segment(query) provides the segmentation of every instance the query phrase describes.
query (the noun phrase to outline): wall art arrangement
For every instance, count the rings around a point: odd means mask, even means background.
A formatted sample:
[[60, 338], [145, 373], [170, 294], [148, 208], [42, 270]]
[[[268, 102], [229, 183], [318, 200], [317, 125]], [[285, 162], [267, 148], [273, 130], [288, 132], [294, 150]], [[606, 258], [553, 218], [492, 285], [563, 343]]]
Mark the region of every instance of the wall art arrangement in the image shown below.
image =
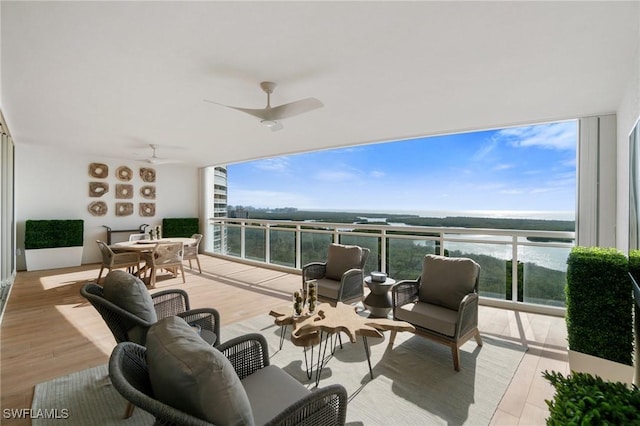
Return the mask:
[[[124, 166], [120, 166], [115, 171], [115, 177], [119, 182], [132, 182], [132, 183], [114, 183], [116, 201], [114, 207], [116, 216], [129, 216], [134, 214], [135, 208], [134, 202], [120, 200], [132, 200], [136, 193], [135, 184], [131, 181], [135, 178], [135, 173], [130, 167]], [[144, 184], [139, 189], [139, 195], [146, 201], [138, 203], [138, 212], [141, 217], [151, 217], [155, 216], [155, 203], [148, 200], [155, 200], [156, 196], [156, 173], [155, 169], [147, 167], [140, 167], [139, 172], [140, 178]], [[102, 198], [111, 191], [110, 183], [107, 181], [109, 177], [109, 166], [103, 163], [89, 163], [89, 176], [94, 179], [101, 179], [89, 181], [89, 197], [94, 198]], [[105, 216], [109, 209], [106, 201], [97, 200], [89, 202], [88, 211], [94, 216]]]

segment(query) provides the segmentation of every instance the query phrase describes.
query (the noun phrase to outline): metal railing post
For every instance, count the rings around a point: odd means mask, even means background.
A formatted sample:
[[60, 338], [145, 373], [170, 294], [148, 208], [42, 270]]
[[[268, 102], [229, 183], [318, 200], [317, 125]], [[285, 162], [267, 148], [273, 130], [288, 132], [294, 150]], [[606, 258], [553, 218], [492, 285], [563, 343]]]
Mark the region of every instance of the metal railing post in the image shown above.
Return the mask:
[[[512, 284], [511, 282], [512, 288], [512, 301], [518, 301], [518, 284], [519, 280], [518, 271], [518, 248], [517, 239], [518, 237], [514, 235], [512, 238]], [[524, 281], [523, 284], [524, 287]]]
[[380, 259], [378, 267], [380, 267], [381, 272], [387, 273], [388, 269], [387, 260], [387, 243], [386, 230], [382, 229], [380, 240]]
[[301, 255], [301, 240], [302, 234], [300, 225], [296, 225], [295, 236], [295, 264], [297, 269], [301, 269], [303, 265], [302, 266]]
[[270, 256], [270, 224], [265, 224], [265, 262], [269, 264], [271, 263]]
[[240, 232], [240, 256], [243, 260], [244, 259], [246, 258], [245, 253], [246, 255], [246, 245], [245, 238], [246, 222], [243, 221], [239, 224], [241, 225]]

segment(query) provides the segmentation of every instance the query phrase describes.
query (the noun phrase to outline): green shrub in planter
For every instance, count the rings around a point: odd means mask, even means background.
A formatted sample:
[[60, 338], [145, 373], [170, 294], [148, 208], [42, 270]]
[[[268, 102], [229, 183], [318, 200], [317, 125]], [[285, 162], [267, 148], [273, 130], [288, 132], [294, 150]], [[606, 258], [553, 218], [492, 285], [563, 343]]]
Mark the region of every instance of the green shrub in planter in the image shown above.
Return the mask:
[[83, 220], [27, 220], [25, 224], [25, 249], [29, 250], [34, 249], [83, 246], [83, 235], [84, 227]]
[[565, 378], [561, 373], [544, 371], [543, 375], [555, 388], [554, 400], [545, 400], [549, 408], [550, 414], [546, 425], [553, 426], [578, 425], [640, 425], [640, 391], [636, 385], [629, 387], [625, 383], [605, 381], [599, 377], [584, 373], [573, 372]]
[[573, 247], [568, 259], [566, 294], [566, 319], [569, 349], [628, 365], [632, 365], [633, 340], [632, 321], [632, 288], [628, 273], [628, 259], [620, 251], [610, 248], [588, 247]]
[[162, 234], [163, 238], [180, 237], [188, 238], [195, 234], [200, 233], [199, 226], [199, 218], [164, 218], [162, 222]]

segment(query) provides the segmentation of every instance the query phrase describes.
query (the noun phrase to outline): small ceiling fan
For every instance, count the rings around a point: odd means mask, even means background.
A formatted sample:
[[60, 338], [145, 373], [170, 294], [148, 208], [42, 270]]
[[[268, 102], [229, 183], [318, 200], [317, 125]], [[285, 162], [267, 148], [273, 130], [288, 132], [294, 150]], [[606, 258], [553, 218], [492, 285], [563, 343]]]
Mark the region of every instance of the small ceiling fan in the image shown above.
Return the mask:
[[156, 144], [149, 144], [149, 145], [152, 150], [152, 156], [145, 159], [139, 160], [150, 164], [157, 165], [179, 163], [182, 161], [178, 160], [170, 159], [157, 157], [156, 152], [158, 145]]
[[267, 94], [267, 104], [265, 108], [259, 109], [254, 109], [237, 107], [221, 104], [217, 102], [206, 100], [205, 101], [237, 110], [256, 117], [260, 119], [260, 123], [274, 131], [282, 129], [283, 127], [280, 121], [297, 115], [317, 109], [323, 106], [322, 102], [317, 99], [312, 97], [273, 107], [270, 104], [271, 96], [275, 89], [276, 83], [264, 81], [260, 83], [260, 87]]

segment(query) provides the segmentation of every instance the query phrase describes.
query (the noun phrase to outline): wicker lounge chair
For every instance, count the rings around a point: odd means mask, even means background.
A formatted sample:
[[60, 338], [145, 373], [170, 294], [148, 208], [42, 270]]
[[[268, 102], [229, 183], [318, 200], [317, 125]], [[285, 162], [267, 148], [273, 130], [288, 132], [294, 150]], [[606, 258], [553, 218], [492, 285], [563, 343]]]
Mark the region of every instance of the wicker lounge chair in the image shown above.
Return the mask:
[[370, 252], [369, 248], [363, 248], [356, 246], [349, 246], [338, 244], [330, 244], [326, 262], [314, 262], [304, 265], [302, 271], [303, 287], [306, 291], [306, 281], [311, 280], [317, 280], [318, 301], [327, 302], [335, 306], [336, 302], [351, 303], [358, 302], [364, 298], [364, 268]]
[[459, 347], [473, 336], [479, 346], [483, 346], [478, 327], [478, 287], [480, 267], [474, 260], [466, 258], [451, 258], [433, 255], [425, 255], [422, 274], [417, 280], [406, 280], [398, 282], [392, 289], [393, 311], [394, 319], [408, 322], [416, 327], [415, 333], [429, 338], [437, 342], [450, 346], [455, 370], [460, 371]]
[[[231, 340], [216, 347], [230, 362], [247, 395], [251, 395], [251, 411], [256, 425], [344, 425], [346, 416], [347, 394], [343, 386], [337, 384], [311, 391], [296, 381], [281, 369], [269, 365], [268, 347], [263, 336], [259, 334], [249, 334]], [[112, 383], [121, 395], [130, 402], [155, 416], [156, 424], [169, 425], [210, 425], [214, 424], [158, 400], [154, 395], [147, 361], [150, 349], [131, 343], [120, 343], [115, 348], [109, 361], [109, 370]], [[215, 395], [207, 394], [207, 404], [214, 404], [213, 409], [222, 410], [226, 408], [214, 406]], [[281, 408], [282, 394], [295, 401]], [[255, 402], [256, 398], [263, 400]]]

